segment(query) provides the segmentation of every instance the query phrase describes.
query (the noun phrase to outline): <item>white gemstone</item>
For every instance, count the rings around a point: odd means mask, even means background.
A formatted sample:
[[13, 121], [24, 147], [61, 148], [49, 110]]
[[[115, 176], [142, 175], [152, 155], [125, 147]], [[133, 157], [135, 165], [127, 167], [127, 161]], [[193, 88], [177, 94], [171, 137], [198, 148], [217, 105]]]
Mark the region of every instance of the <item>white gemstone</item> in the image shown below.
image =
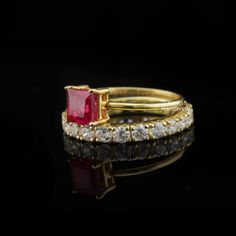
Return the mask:
[[92, 141], [94, 137], [94, 133], [93, 130], [92, 130], [88, 127], [81, 127], [79, 131], [80, 135], [84, 141]]
[[169, 123], [167, 127], [167, 131], [169, 135], [173, 135], [173, 134], [177, 133], [178, 127], [177, 122], [176, 121], [172, 119], [173, 120], [169, 120]]
[[156, 138], [160, 138], [164, 136], [165, 126], [160, 122], [159, 122], [155, 124], [153, 128], [150, 128], [150, 134], [153, 136], [151, 137], [158, 139]]
[[188, 118], [188, 122], [189, 126], [193, 124], [194, 120], [193, 112], [191, 110], [189, 117]]
[[129, 119], [128, 118], [127, 123], [132, 124], [134, 122], [133, 119]]
[[181, 131], [185, 129], [186, 127], [186, 123], [185, 119], [181, 119], [178, 123], [178, 126]]
[[78, 131], [78, 125], [74, 123], [72, 123], [70, 127], [70, 136], [77, 138], [78, 137], [78, 133], [79, 129]]
[[66, 134], [69, 134], [70, 132], [70, 128], [71, 124], [66, 122], [63, 122], [62, 125], [63, 125], [63, 129]]
[[67, 121], [65, 116], [62, 116], [62, 124], [66, 123], [66, 121]]
[[131, 130], [132, 136], [134, 141], [140, 141], [147, 140], [148, 138], [148, 129], [144, 127], [146, 126], [142, 125], [139, 125], [135, 127], [134, 127], [132, 131]]
[[185, 124], [185, 128], [190, 127], [192, 125], [193, 121], [193, 114], [191, 113], [189, 114], [188, 115], [188, 116], [184, 118]]
[[130, 134], [129, 130], [126, 130], [126, 127], [117, 127], [113, 133], [113, 137], [115, 142], [121, 143], [125, 143], [125, 142], [129, 141], [130, 137]]
[[110, 142], [112, 139], [112, 131], [110, 130], [106, 127], [100, 127], [96, 129], [96, 138], [98, 142], [105, 142], [103, 143]]

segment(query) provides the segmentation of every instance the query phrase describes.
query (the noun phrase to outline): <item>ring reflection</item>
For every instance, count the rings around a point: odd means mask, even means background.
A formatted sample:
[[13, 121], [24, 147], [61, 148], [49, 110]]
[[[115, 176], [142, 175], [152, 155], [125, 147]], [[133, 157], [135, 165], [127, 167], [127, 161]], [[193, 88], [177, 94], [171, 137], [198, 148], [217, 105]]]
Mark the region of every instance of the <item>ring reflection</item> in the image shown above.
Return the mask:
[[66, 152], [67, 152], [72, 175], [73, 187], [73, 192], [87, 194], [95, 196], [100, 199], [116, 187], [115, 182], [115, 177], [126, 177], [134, 175], [138, 175], [158, 170], [175, 162], [182, 157], [187, 147], [191, 145], [194, 140], [194, 127], [191, 128], [181, 133], [166, 138], [153, 141], [135, 143], [117, 144], [105, 144], [82, 142], [68, 136], [64, 133], [64, 147]]

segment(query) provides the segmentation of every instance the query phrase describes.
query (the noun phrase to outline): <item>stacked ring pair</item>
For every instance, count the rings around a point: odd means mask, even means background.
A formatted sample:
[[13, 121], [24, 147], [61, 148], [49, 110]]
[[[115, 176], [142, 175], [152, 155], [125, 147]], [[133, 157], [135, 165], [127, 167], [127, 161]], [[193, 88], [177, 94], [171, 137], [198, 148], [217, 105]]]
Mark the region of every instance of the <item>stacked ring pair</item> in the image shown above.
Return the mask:
[[[64, 132], [68, 135], [81, 140], [92, 142], [115, 143], [121, 143], [151, 140], [157, 139], [175, 134], [188, 128], [194, 123], [192, 105], [188, 103], [182, 96], [176, 93], [159, 89], [132, 87], [116, 87], [92, 89], [85, 85], [80, 86], [66, 86], [67, 98], [67, 105], [66, 112], [62, 112], [62, 124]], [[121, 118], [125, 118], [128, 112], [130, 117], [134, 116], [137, 118], [125, 120]], [[119, 119], [115, 119], [118, 115]]]

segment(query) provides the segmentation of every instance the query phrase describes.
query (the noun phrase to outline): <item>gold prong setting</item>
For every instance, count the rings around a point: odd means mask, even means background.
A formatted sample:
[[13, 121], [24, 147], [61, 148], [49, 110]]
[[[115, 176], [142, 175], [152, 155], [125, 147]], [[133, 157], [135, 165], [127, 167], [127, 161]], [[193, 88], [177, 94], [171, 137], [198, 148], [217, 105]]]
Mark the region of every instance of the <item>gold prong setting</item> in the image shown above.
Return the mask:
[[105, 124], [100, 124], [97, 126], [87, 125], [89, 126], [80, 126], [76, 124], [71, 122], [67, 122], [66, 112], [62, 112], [62, 126], [65, 133], [70, 136], [78, 139], [82, 141], [94, 142], [109, 143], [118, 143], [135, 142], [149, 140], [159, 139], [164, 137], [173, 135], [182, 131], [190, 127], [194, 122], [193, 114], [193, 110], [190, 104], [186, 103], [184, 109], [178, 113], [160, 120], [160, 119], [149, 121], [145, 121], [138, 123], [129, 123], [113, 124], [109, 123], [109, 121]]

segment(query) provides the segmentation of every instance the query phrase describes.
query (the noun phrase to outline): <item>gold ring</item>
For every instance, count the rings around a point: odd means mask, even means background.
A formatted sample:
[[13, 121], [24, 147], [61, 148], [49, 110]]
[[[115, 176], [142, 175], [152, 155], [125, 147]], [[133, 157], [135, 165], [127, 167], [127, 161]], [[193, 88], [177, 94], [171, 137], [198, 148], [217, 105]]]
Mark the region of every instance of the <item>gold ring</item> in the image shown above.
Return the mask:
[[[93, 142], [114, 142], [123, 143], [133, 141], [141, 141], [155, 139], [175, 134], [189, 127], [193, 124], [193, 110], [191, 104], [187, 103], [181, 95], [173, 92], [162, 90], [149, 88], [127, 87], [116, 87], [92, 89], [85, 85], [80, 86], [66, 86], [67, 96], [67, 111], [62, 113], [62, 125], [65, 133], [78, 139]], [[112, 124], [110, 117], [117, 115], [124, 115], [124, 112], [150, 114], [155, 115], [154, 119], [150, 121], [136, 122], [132, 124], [127, 123], [121, 124]]]

